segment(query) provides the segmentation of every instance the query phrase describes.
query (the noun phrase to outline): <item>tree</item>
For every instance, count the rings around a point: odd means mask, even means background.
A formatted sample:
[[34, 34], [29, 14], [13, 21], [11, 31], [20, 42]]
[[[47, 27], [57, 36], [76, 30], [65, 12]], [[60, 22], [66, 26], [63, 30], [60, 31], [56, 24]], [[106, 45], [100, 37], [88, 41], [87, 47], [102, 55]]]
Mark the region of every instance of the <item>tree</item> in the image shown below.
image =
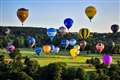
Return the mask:
[[67, 68], [65, 72], [64, 73], [64, 79], [62, 80], [72, 80], [76, 79], [76, 73], [77, 69], [75, 68]]
[[85, 75], [86, 75], [84, 70], [82, 68], [78, 68], [76, 72], [76, 78], [78, 78], [80, 80], [85, 80]]
[[38, 80], [39, 76], [39, 74], [37, 73], [40, 67], [37, 61], [35, 60], [28, 60], [27, 64], [25, 64], [26, 66], [24, 70], [25, 72], [35, 80]]
[[22, 56], [19, 49], [16, 48], [14, 52], [9, 53], [10, 58], [14, 59], [16, 58], [19, 59], [17, 58], [21, 59], [22, 57]]

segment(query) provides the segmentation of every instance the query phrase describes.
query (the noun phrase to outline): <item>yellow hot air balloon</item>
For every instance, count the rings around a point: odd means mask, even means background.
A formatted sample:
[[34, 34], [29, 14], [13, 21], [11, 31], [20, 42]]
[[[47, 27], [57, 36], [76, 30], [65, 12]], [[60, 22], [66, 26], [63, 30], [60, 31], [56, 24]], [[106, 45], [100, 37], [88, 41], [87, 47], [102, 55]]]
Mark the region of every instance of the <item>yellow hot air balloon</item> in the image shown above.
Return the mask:
[[17, 10], [17, 16], [21, 22], [22, 24], [22, 26], [24, 22], [27, 18], [29, 14], [28, 11], [28, 9], [22, 8], [21, 8]]
[[85, 40], [86, 39], [90, 36], [90, 30], [86, 28], [83, 28], [79, 30], [79, 34], [81, 38], [81, 39]]
[[74, 48], [70, 50], [70, 54], [72, 57], [73, 58], [77, 57], [78, 51], [78, 49], [76, 48]]
[[79, 50], [80, 49], [80, 45], [76, 45], [73, 47]]
[[43, 48], [43, 50], [45, 54], [49, 54], [49, 53], [51, 50], [51, 46], [49, 45], [44, 45]]
[[96, 11], [97, 12], [95, 7], [93, 6], [88, 6], [85, 11], [86, 16], [90, 19], [91, 22], [91, 19], [96, 15]]

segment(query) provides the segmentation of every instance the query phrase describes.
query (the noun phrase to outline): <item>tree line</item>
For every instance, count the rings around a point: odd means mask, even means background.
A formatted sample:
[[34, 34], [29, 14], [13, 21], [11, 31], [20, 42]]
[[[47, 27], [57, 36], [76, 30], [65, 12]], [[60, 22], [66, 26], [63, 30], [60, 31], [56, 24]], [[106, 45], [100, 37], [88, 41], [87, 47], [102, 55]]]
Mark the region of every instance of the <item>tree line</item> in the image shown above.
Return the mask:
[[[68, 39], [68, 40], [72, 38], [76, 39], [77, 40], [77, 44], [80, 44], [80, 42], [82, 39], [80, 38], [78, 33], [76, 32], [71, 32], [67, 33], [63, 36], [61, 36], [59, 32], [57, 34], [53, 40], [52, 43], [50, 39], [46, 34], [47, 30], [46, 28], [42, 28], [41, 26], [41, 28], [29, 27], [11, 27], [7, 26], [9, 27], [0, 26], [0, 48], [5, 48], [7, 45], [7, 43], [12, 42], [16, 47], [17, 48], [26, 48], [28, 47], [27, 38], [29, 36], [33, 36], [36, 40], [36, 45], [34, 47], [40, 46], [41, 47], [43, 46], [41, 45], [48, 44], [53, 44], [59, 46], [60, 46], [60, 41], [63, 39]], [[85, 51], [96, 52], [95, 46], [97, 42], [103, 42], [105, 44], [105, 48], [103, 52], [112, 53], [120, 53], [120, 32], [114, 33], [115, 34], [111, 33], [102, 33], [92, 32], [91, 31], [90, 36], [86, 41], [87, 41], [87, 45], [85, 49], [84, 49]], [[5, 33], [7, 29], [10, 29], [10, 33], [8, 34]], [[115, 43], [114, 48], [112, 42], [114, 42]], [[68, 50], [70, 47], [69, 45]]]

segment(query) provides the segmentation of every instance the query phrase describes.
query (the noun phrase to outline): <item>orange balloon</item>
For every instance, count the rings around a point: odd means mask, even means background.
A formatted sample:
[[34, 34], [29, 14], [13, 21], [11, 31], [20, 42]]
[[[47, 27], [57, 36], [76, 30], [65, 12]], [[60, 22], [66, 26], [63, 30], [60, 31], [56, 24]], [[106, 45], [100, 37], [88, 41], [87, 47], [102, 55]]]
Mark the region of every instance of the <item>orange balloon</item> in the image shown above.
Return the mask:
[[21, 8], [17, 10], [17, 16], [23, 25], [23, 22], [27, 19], [28, 15], [28, 9], [22, 8]]
[[43, 48], [43, 50], [45, 54], [49, 54], [49, 53], [51, 50], [51, 46], [49, 45], [44, 45]]

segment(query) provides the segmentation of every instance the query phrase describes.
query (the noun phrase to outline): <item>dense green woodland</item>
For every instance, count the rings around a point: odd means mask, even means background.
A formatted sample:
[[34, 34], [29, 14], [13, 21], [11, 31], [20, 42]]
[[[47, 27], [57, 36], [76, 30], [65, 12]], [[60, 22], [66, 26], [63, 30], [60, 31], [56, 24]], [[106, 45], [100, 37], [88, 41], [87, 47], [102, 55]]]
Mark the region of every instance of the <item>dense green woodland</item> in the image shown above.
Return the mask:
[[[101, 63], [99, 58], [95, 58], [87, 59], [85, 64], [89, 64], [89, 66], [94, 66], [96, 70], [97, 71], [90, 71], [86, 72], [85, 70], [80, 67], [68, 67], [66, 63], [62, 62], [51, 63], [45, 66], [41, 67], [39, 63], [35, 60], [28, 57], [27, 56], [23, 58], [21, 53], [19, 49], [16, 49], [13, 53], [9, 53], [9, 59], [11, 59], [11, 60], [6, 61], [6, 56], [2, 55], [0, 55], [0, 80], [120, 80], [120, 63], [118, 60], [117, 64], [105, 65]], [[1, 25], [0, 30], [0, 48], [5, 48], [9, 42], [13, 42], [14, 45], [18, 48], [28, 48], [27, 41], [26, 42], [27, 36], [34, 36], [36, 40], [36, 44], [34, 47], [40, 46], [41, 47], [45, 44], [53, 44], [61, 47], [62, 48], [60, 45], [60, 40], [63, 39], [68, 39], [74, 38], [77, 40], [77, 44], [79, 44], [80, 40], [81, 40], [77, 32], [72, 33], [68, 33], [62, 37], [59, 33], [58, 31], [58, 33], [54, 39], [53, 42], [50, 42], [50, 40], [46, 34], [47, 29], [43, 28], [39, 28], [23, 27], [2, 27]], [[85, 49], [86, 51], [95, 52], [96, 52], [95, 47], [96, 43], [99, 42], [99, 41], [104, 43], [106, 47], [105, 48], [104, 52], [109, 53], [115, 53], [119, 54], [120, 52], [120, 32], [114, 34], [110, 33], [93, 33], [91, 32], [90, 38], [87, 39], [87, 46]], [[5, 33], [7, 28], [8, 28], [11, 30], [10, 34], [7, 34]], [[113, 48], [112, 41], [116, 42], [115, 43], [115, 45]], [[66, 49], [70, 49], [72, 47], [70, 46]]]
[[5, 56], [1, 55], [0, 58], [0, 80], [120, 80], [120, 63], [118, 60], [117, 64], [105, 65], [101, 63], [100, 62], [99, 58], [93, 58], [86, 60], [86, 64], [89, 64], [89, 66], [94, 66], [96, 70], [97, 71], [90, 71], [86, 72], [85, 70], [80, 67], [68, 67], [66, 63], [62, 62], [51, 63], [45, 66], [41, 67], [36, 60], [32, 59], [31, 59], [28, 57], [27, 57], [23, 60], [22, 61], [21, 53], [16, 49], [17, 50], [13, 53], [10, 53], [9, 56], [12, 60], [13, 61], [6, 62], [5, 60]]
[[[26, 48], [28, 47], [27, 42], [26, 40], [28, 36], [32, 36], [35, 37], [36, 41], [36, 45], [33, 47], [42, 47], [42, 45], [47, 44], [53, 44], [59, 46], [60, 46], [60, 43], [61, 39], [68, 39], [68, 40], [72, 38], [76, 39], [77, 41], [77, 43], [78, 45], [81, 40], [78, 33], [77, 32], [67, 33], [66, 35], [62, 36], [59, 34], [59, 31], [52, 42], [50, 40], [46, 33], [47, 31], [47, 29], [46, 28], [28, 27], [11, 27], [7, 26], [9, 27], [0, 26], [0, 47], [2, 48], [6, 47], [7, 43], [12, 42], [13, 42], [14, 45], [18, 48]], [[103, 42], [105, 44], [105, 48], [103, 52], [110, 53], [120, 53], [120, 32], [114, 34], [112, 33], [103, 33], [91, 32], [90, 37], [85, 41], [87, 41], [87, 45], [85, 49], [87, 51], [92, 52], [96, 52], [95, 46], [97, 42]], [[8, 29], [6, 28], [10, 29], [10, 34], [5, 34], [5, 31]], [[112, 43], [113, 41], [115, 44], [114, 49]], [[71, 46], [68, 47], [68, 48], [69, 49]]]

